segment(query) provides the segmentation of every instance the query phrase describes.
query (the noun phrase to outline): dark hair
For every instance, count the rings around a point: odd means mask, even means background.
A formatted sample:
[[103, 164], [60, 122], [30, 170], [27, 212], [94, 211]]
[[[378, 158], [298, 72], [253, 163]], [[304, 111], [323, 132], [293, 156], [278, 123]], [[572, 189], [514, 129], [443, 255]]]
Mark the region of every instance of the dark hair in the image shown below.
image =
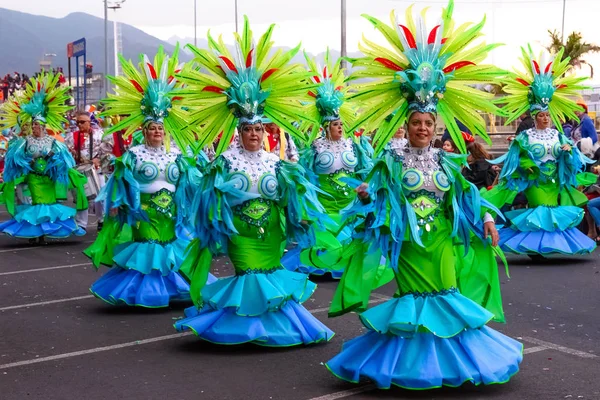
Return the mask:
[[491, 156], [484, 147], [484, 146], [479, 143], [475, 142], [471, 142], [467, 144], [467, 149], [469, 153], [470, 153], [466, 162], [471, 163], [480, 160], [489, 160], [493, 158]]
[[435, 141], [433, 143], [433, 147], [436, 148], [441, 149], [443, 146], [443, 141], [442, 143], [441, 139], [435, 139]]

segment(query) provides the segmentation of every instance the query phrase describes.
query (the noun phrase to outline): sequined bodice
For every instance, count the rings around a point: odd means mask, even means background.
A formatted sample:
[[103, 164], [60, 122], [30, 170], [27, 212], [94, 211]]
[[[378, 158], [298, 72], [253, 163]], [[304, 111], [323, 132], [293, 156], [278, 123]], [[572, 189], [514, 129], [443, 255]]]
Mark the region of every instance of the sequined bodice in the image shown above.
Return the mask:
[[342, 170], [354, 172], [358, 162], [355, 152], [352, 139], [348, 138], [343, 138], [337, 141], [333, 141], [323, 138], [319, 138], [312, 144], [315, 151], [315, 172], [318, 174], [330, 174]]
[[155, 193], [162, 189], [166, 189], [175, 193], [177, 183], [180, 175], [180, 171], [176, 162], [177, 158], [180, 154], [179, 152], [166, 152], [164, 146], [158, 148], [154, 148], [144, 145], [139, 145], [128, 149], [135, 157], [134, 175], [140, 186], [141, 193]]
[[531, 128], [525, 132], [528, 138], [529, 145], [529, 149], [534, 158], [534, 160], [538, 165], [549, 161], [556, 161], [560, 151], [561, 146], [559, 138], [559, 132], [556, 130], [551, 128], [547, 128], [543, 130], [539, 130], [535, 128]]
[[251, 152], [239, 147], [227, 150], [223, 155], [229, 163], [229, 172], [228, 181], [235, 181], [235, 187], [245, 192], [258, 194], [263, 198], [271, 200], [276, 200], [278, 191], [278, 185], [276, 175], [276, 170], [279, 159], [276, 155], [262, 150], [255, 152]]
[[427, 229], [439, 213], [441, 204], [444, 198], [445, 194], [450, 188], [450, 183], [448, 177], [442, 168], [440, 162], [441, 160], [442, 150], [429, 147], [422, 149], [414, 148], [407, 146], [396, 154], [402, 154], [402, 162], [403, 166], [402, 181], [404, 192], [417, 216], [417, 221], [418, 225], [423, 226]]
[[393, 138], [389, 141], [388, 145], [390, 150], [397, 152], [398, 154], [402, 154], [403, 149], [407, 146], [408, 142], [409, 141], [405, 138]]
[[26, 152], [34, 158], [44, 157], [51, 153], [53, 144], [55, 139], [48, 135], [43, 135], [42, 137], [38, 138], [32, 135], [28, 135], [26, 139], [27, 144], [26, 147]]

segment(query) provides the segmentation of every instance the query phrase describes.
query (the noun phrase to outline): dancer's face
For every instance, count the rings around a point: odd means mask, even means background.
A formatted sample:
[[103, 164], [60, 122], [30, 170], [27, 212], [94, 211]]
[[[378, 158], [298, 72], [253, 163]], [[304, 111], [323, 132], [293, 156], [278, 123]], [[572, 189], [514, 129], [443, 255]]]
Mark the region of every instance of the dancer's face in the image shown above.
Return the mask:
[[243, 125], [242, 130], [242, 141], [244, 149], [251, 151], [257, 151], [261, 149], [263, 145], [264, 128], [262, 123], [257, 123], [253, 124], [249, 124]]
[[163, 145], [164, 141], [164, 127], [162, 124], [151, 122], [144, 130], [144, 135], [146, 140], [146, 144], [152, 147], [159, 147]]
[[42, 135], [42, 126], [40, 122], [38, 121], [34, 121], [32, 125], [32, 134], [37, 137], [43, 136]]
[[330, 123], [328, 127], [328, 138], [333, 141], [336, 141], [341, 139], [343, 135], [343, 124], [341, 120], [335, 120]]
[[435, 119], [431, 113], [427, 113], [413, 112], [409, 118], [408, 127], [408, 135], [409, 141], [412, 147], [422, 148], [428, 146], [431, 142], [434, 136], [435, 128]]
[[536, 127], [539, 129], [545, 129], [550, 127], [551, 123], [551, 119], [549, 114], [550, 113], [541, 111], [536, 114], [535, 119]]

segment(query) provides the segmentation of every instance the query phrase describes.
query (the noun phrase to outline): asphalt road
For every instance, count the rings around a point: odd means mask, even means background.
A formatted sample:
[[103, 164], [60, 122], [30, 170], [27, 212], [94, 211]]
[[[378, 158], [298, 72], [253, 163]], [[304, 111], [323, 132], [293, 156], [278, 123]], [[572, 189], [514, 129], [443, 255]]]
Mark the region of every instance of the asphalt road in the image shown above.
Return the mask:
[[[253, 346], [219, 346], [197, 340], [193, 335], [177, 334], [172, 325], [188, 304], [177, 304], [169, 309], [155, 310], [108, 306], [89, 295], [88, 288], [106, 269], [96, 272], [81, 252], [96, 236], [92, 229], [86, 237], [63, 241], [52, 241], [46, 246], [32, 247], [26, 241], [0, 236], [0, 400], [40, 399], [171, 399], [318, 400], [349, 399], [536, 399], [600, 399], [600, 250], [587, 257], [552, 260], [545, 264], [535, 264], [526, 257], [509, 257], [511, 280], [501, 274], [507, 325], [492, 324], [493, 328], [522, 341], [526, 348], [521, 370], [508, 384], [480, 387], [467, 384], [460, 388], [429, 391], [376, 390], [367, 382], [355, 385], [337, 380], [322, 365], [339, 351], [342, 343], [362, 333], [363, 329], [355, 313], [328, 320], [326, 310], [337, 283], [327, 279], [315, 279], [320, 287], [305, 306], [337, 334], [328, 344], [305, 347], [276, 349]], [[226, 257], [215, 261], [215, 273], [223, 276], [230, 274], [231, 268]], [[393, 293], [394, 287], [389, 285], [375, 292], [372, 302], [380, 302]], [[0, 212], [0, 221], [7, 218], [6, 212]]]

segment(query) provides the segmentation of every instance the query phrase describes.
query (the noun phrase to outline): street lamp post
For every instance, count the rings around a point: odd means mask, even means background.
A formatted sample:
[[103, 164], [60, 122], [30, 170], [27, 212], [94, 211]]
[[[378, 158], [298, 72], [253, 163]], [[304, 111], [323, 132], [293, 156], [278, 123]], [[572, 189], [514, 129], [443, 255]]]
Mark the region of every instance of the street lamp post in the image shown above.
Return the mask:
[[561, 43], [562, 41], [564, 44], [564, 38], [565, 20], [566, 4], [566, 0], [563, 0], [563, 4], [562, 21], [561, 39]]
[[104, 77], [105, 75], [104, 84], [104, 95], [103, 97], [107, 98], [108, 86], [108, 81], [106, 77], [108, 73], [108, 5], [107, 0], [104, 0]]
[[[341, 0], [341, 46], [340, 57], [347, 57], [346, 40], [346, 0]], [[341, 67], [344, 68], [346, 67], [346, 62], [343, 58], [341, 62]]]
[[111, 5], [107, 7], [111, 9], [115, 12], [114, 14], [113, 27], [113, 36], [114, 70], [114, 76], [119, 76], [119, 63], [118, 58], [119, 48], [118, 27], [116, 17], [116, 10], [121, 8], [123, 3], [127, 0], [115, 0], [111, 1]]
[[234, 0], [234, 4], [235, 22], [235, 28], [237, 34], [238, 32], [238, 1], [236, 0]]

